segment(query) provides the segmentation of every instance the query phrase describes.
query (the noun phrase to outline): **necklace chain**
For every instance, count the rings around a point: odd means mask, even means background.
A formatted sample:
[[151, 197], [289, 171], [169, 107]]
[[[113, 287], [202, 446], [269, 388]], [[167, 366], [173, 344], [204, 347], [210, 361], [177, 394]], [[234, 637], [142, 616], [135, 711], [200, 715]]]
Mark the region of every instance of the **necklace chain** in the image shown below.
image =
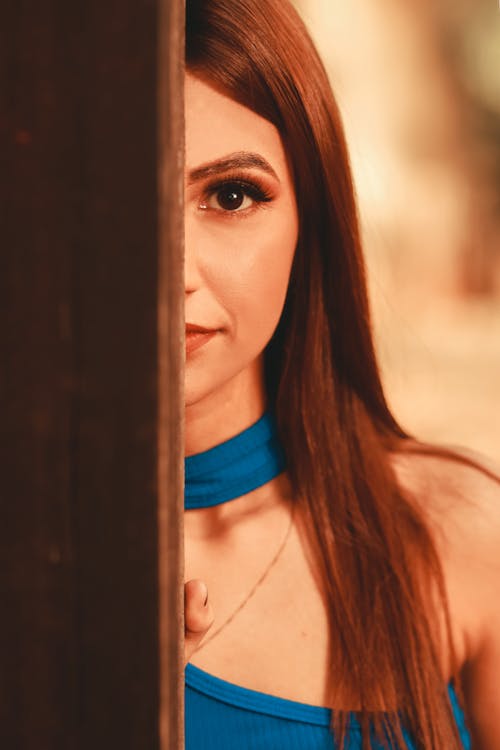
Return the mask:
[[266, 578], [278, 560], [284, 549], [289, 537], [293, 524], [295, 505], [294, 505], [290, 514], [290, 522], [288, 526], [287, 531], [278, 549], [273, 558], [246, 597], [226, 620], [212, 633], [195, 648], [193, 653], [197, 652], [217, 636], [225, 627], [233, 621], [236, 616], [243, 608], [254, 594]]

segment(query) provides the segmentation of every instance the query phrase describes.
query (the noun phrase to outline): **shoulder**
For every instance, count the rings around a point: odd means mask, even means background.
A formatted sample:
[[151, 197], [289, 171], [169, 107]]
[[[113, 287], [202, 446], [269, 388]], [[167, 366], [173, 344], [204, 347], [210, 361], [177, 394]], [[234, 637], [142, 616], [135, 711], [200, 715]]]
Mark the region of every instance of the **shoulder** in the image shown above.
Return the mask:
[[440, 455], [439, 451], [427, 453], [412, 450], [393, 454], [393, 465], [400, 487], [412, 497], [427, 521], [433, 535], [449, 591], [451, 608], [457, 612], [467, 635], [469, 653], [480, 649], [490, 627], [494, 625], [500, 634], [500, 468], [484, 457], [471, 451], [448, 446], [444, 449], [457, 457]]
[[438, 451], [430, 454], [408, 451], [392, 454], [394, 469], [400, 486], [418, 505], [427, 520], [441, 560], [457, 657], [462, 670], [464, 692], [469, 720], [477, 748], [500, 748], [500, 682], [498, 678], [500, 671], [500, 469], [484, 457], [469, 451], [451, 448], [457, 459], [440, 456]]
[[500, 542], [500, 466], [495, 465], [490, 459], [467, 449], [445, 446], [434, 451], [431, 445], [429, 449], [416, 447], [407, 451], [392, 454], [392, 463], [398, 481], [403, 490], [408, 492], [431, 522], [437, 524], [436, 530], [443, 533], [447, 531], [465, 535], [472, 547], [477, 542]]

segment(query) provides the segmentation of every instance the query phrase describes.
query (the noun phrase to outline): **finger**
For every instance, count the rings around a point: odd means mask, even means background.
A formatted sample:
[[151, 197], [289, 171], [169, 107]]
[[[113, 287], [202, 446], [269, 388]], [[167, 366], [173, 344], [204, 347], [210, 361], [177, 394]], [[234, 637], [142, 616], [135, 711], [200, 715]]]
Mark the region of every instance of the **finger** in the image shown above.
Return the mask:
[[202, 581], [197, 579], [192, 579], [186, 583], [184, 588], [185, 602], [185, 661], [187, 662], [198, 645], [214, 621], [214, 617], [212, 608], [208, 600], [208, 592], [206, 584]]

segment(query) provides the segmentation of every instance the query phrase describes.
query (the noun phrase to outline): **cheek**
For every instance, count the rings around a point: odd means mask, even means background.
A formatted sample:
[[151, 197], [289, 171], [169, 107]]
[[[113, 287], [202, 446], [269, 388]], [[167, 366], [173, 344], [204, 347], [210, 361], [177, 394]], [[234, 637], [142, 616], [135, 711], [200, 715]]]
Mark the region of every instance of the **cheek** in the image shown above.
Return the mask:
[[237, 240], [233, 236], [231, 256], [226, 265], [226, 271], [231, 277], [224, 285], [226, 292], [225, 300], [226, 308], [233, 318], [236, 334], [240, 338], [245, 338], [250, 334], [256, 343], [265, 345], [274, 331], [281, 315], [286, 295], [297, 239], [297, 229], [294, 222], [282, 220], [277, 217], [272, 223], [262, 221], [260, 226], [247, 227], [237, 232]]

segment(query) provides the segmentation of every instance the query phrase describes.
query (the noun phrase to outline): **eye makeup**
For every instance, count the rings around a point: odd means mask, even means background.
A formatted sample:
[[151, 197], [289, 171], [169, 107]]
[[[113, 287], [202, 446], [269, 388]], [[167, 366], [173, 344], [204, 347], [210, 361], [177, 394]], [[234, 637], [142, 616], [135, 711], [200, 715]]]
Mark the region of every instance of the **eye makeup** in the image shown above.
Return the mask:
[[257, 176], [246, 173], [232, 173], [209, 182], [204, 186], [199, 207], [204, 210], [214, 211], [225, 216], [229, 215], [246, 214], [264, 206], [274, 200], [275, 194]]

